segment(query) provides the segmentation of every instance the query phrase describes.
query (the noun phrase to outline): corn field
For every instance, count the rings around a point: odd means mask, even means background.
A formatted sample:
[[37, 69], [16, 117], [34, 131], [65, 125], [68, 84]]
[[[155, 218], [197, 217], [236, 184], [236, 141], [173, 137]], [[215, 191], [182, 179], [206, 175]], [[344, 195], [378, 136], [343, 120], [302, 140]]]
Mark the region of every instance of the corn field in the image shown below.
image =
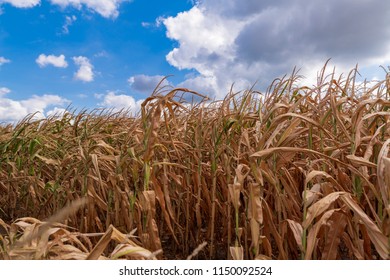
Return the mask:
[[326, 75], [323, 67], [316, 86], [301, 86], [301, 77], [294, 72], [291, 76], [275, 80], [264, 93], [252, 89], [240, 92], [231, 92], [221, 101], [211, 101], [199, 93], [183, 88], [158, 87], [143, 103], [141, 112], [134, 116], [125, 111], [118, 112], [99, 110], [66, 113], [62, 116], [35, 121], [30, 115], [16, 125], [0, 126], [0, 259], [262, 259], [390, 259], [390, 73], [383, 82], [357, 83], [357, 69], [353, 69], [346, 77], [336, 77], [334, 73]]

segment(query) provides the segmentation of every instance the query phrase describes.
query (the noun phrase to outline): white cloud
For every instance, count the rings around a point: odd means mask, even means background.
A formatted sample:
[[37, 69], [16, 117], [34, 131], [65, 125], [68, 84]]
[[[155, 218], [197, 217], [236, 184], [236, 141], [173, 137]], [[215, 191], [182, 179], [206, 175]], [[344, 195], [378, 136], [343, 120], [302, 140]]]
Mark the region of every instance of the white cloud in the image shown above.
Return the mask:
[[[45, 111], [52, 106], [68, 104], [70, 101], [57, 95], [44, 95], [40, 96], [34, 95], [31, 98], [23, 100], [14, 100], [9, 98], [5, 98], [0, 95], [0, 122], [13, 123], [19, 121], [25, 117], [30, 114], [36, 114], [34, 118], [44, 118], [46, 114]], [[7, 88], [4, 93], [8, 93], [11, 91]]]
[[47, 110], [46, 116], [49, 117], [55, 117], [59, 119], [65, 115], [65, 114], [69, 112], [64, 108], [58, 107], [54, 107], [54, 108], [48, 111]]
[[95, 93], [94, 96], [96, 99], [102, 99], [104, 96], [104, 94], [100, 93]]
[[0, 66], [6, 63], [10, 63], [11, 61], [10, 60], [3, 57], [0, 57]]
[[30, 8], [40, 4], [41, 1], [39, 0], [0, 0], [0, 4], [5, 3], [7, 3], [13, 5], [14, 7], [21, 8]]
[[102, 96], [101, 94], [94, 96], [103, 99], [102, 102], [98, 103], [98, 105], [103, 106], [110, 109], [113, 109], [114, 113], [122, 110], [129, 110], [133, 113], [137, 113], [140, 109], [141, 105], [144, 100], [139, 100], [137, 101], [131, 96], [123, 94], [116, 94], [115, 92], [111, 91], [106, 93], [106, 94]]
[[157, 17], [159, 18], [156, 18], [155, 22], [155, 26], [158, 27], [160, 27], [162, 25], [165, 18], [161, 16]]
[[69, 102], [69, 101], [57, 95], [50, 95], [46, 94], [41, 96], [35, 95], [26, 100], [19, 101], [22, 106], [28, 109], [28, 113], [33, 113], [38, 111], [43, 112], [48, 106], [57, 105], [62, 105]]
[[148, 22], [141, 22], [142, 27], [148, 28], [148, 27], [152, 26], [152, 23]]
[[73, 60], [75, 64], [79, 66], [79, 68], [77, 72], [76, 72], [74, 76], [76, 80], [78, 80], [86, 82], [90, 82], [94, 80], [94, 78], [93, 67], [88, 58], [81, 56], [77, 56], [79, 57], [73, 57]]
[[[119, 14], [119, 6], [124, 2], [128, 2], [132, 0], [50, 0], [51, 4], [58, 5], [64, 8], [70, 6], [80, 10], [84, 6], [88, 9], [97, 13], [104, 17], [109, 18], [116, 18]], [[0, 0], [0, 4], [7, 3], [12, 5], [18, 8], [31, 8], [40, 4], [42, 2], [39, 0]]]
[[62, 27], [62, 33], [65, 34], [69, 34], [69, 28], [77, 19], [77, 17], [73, 15], [71, 16], [66, 16], [65, 18], [65, 22], [63, 26]]
[[28, 114], [28, 109], [22, 106], [20, 102], [5, 98], [0, 98], [0, 122], [15, 122], [22, 119], [23, 118]]
[[104, 17], [109, 18], [115, 18], [118, 16], [119, 12], [118, 10], [121, 3], [130, 0], [50, 0], [50, 2], [54, 4], [59, 5], [62, 7], [72, 6], [78, 9], [80, 9], [84, 6], [85, 6], [89, 9], [98, 13]]
[[5, 87], [0, 87], [0, 98], [5, 95], [11, 92], [10, 89], [9, 89]]
[[[129, 78], [128, 81], [132, 89], [135, 91], [148, 94], [151, 94], [156, 87], [162, 80], [165, 76], [157, 75], [151, 76], [142, 74], [140, 75], [136, 75]], [[166, 79], [162, 82], [161, 86], [165, 86], [170, 84], [168, 82]]]
[[95, 54], [94, 53], [94, 57], [101, 58], [108, 58], [109, 56], [108, 52], [104, 50], [99, 52]]
[[191, 90], [195, 91], [201, 94], [206, 95], [211, 92], [214, 92], [215, 88], [217, 88], [217, 86], [216, 77], [210, 76], [211, 77], [199, 76], [195, 76], [191, 77], [187, 77], [185, 81], [177, 85], [177, 87], [183, 88], [187, 88]]
[[166, 57], [169, 63], [179, 69], [194, 69], [198, 75], [189, 78], [182, 84], [193, 85], [207, 91], [209, 95], [223, 97], [233, 83], [238, 90], [240, 86], [250, 87], [258, 80], [258, 87], [267, 87], [273, 79], [290, 73], [295, 66], [301, 69], [300, 75], [311, 76], [319, 71], [329, 57], [341, 72], [352, 69], [358, 62], [360, 67], [376, 66], [389, 64], [390, 44], [390, 29], [386, 27], [390, 10], [390, 1], [377, 1], [375, 6], [371, 1], [353, 2], [349, 0], [330, 0], [325, 2], [318, 0], [309, 1], [301, 0], [262, 1], [254, 0], [243, 1], [239, 0], [201, 0], [194, 7], [173, 17], [164, 18], [163, 23], [167, 30], [167, 37], [178, 42], [178, 46], [170, 51]]
[[37, 57], [36, 62], [41, 68], [46, 66], [51, 65], [55, 67], [61, 68], [65, 68], [69, 65], [68, 64], [65, 59], [65, 57], [62, 53], [60, 56], [50, 55], [40, 54], [38, 58]]
[[165, 18], [161, 16], [160, 16], [155, 19], [155, 22], [141, 22], [142, 27], [147, 28], [153, 27], [156, 28], [160, 27], [162, 25]]
[[180, 13], [175, 17], [170, 17], [162, 20], [167, 29], [167, 37], [179, 42], [179, 47], [173, 49], [166, 57], [168, 62], [179, 69], [195, 69], [200, 75], [196, 78], [192, 77], [191, 79], [183, 83], [192, 85], [197, 84], [197, 90], [209, 90], [206, 94], [213, 95], [220, 95], [223, 88], [227, 88], [231, 85], [231, 81], [223, 77], [231, 71], [231, 64], [233, 63], [235, 54], [234, 41], [244, 24], [244, 23], [224, 18], [217, 13], [209, 14], [201, 7], [196, 6], [186, 12]]

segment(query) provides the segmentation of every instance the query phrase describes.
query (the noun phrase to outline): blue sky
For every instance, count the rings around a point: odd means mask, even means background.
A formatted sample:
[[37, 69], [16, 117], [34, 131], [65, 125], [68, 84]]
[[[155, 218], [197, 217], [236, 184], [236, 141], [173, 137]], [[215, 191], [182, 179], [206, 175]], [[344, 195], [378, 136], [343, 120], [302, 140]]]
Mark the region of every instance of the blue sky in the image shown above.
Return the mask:
[[346, 73], [358, 63], [362, 79], [384, 78], [385, 73], [379, 66], [390, 65], [390, 31], [387, 27], [390, 17], [390, 2], [377, 0], [357, 1], [347, 0], [311, 1], [297, 0], [265, 1], [247, 0], [160, 1], [154, 0], [0, 0], [0, 122], [15, 122], [29, 113], [40, 112], [38, 116], [43, 117], [54, 112], [61, 112], [69, 105], [76, 109], [105, 107], [118, 109], [129, 106], [135, 111], [162, 77], [170, 75], [169, 84], [173, 86], [184, 86], [216, 98], [223, 98], [233, 82], [237, 91], [252, 86], [257, 80], [259, 88], [266, 88], [274, 78], [290, 73], [295, 65], [301, 69], [301, 73], [314, 83], [316, 74], [329, 57], [340, 73]]

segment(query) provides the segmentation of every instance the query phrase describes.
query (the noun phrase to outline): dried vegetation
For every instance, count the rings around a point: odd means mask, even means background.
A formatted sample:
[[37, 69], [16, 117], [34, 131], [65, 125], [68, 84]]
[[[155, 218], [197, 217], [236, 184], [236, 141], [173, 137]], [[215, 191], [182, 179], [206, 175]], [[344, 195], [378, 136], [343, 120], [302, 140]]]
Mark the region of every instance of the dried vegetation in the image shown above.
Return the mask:
[[[198, 94], [184, 89], [157, 88], [151, 97], [144, 101], [140, 115], [132, 117], [125, 112], [115, 113], [102, 111], [67, 113], [63, 117], [36, 121], [27, 118], [15, 126], [0, 127], [0, 259], [148, 259], [152, 258], [173, 259], [197, 258], [238, 259], [389, 259], [390, 235], [390, 76], [377, 83], [356, 83], [356, 68], [346, 78], [324, 75], [325, 66], [318, 79], [318, 85], [311, 87], [298, 86], [296, 75], [274, 81], [265, 94], [251, 90], [230, 94], [222, 101], [210, 102]], [[183, 101], [182, 94], [195, 96], [198, 101], [190, 104]]]

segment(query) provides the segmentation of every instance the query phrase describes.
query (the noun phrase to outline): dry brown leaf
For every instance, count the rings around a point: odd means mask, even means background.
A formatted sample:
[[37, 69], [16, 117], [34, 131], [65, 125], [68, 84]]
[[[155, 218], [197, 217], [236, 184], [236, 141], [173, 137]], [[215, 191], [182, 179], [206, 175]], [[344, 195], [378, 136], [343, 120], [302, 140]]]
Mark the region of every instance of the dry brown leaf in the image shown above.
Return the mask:
[[267, 140], [267, 141], [264, 146], [267, 150], [271, 145], [272, 147], [273, 142], [278, 134], [284, 129], [286, 121], [282, 121], [284, 122], [278, 124], [277, 128], [274, 129], [271, 135]]
[[100, 186], [104, 185], [103, 184], [103, 182], [101, 176], [98, 162], [98, 158], [97, 154], [90, 154], [91, 159], [93, 164], [95, 173], [98, 177]]
[[244, 164], [239, 164], [237, 168], [235, 170], [236, 177], [235, 178], [235, 183], [237, 183], [241, 185], [242, 186], [244, 185], [244, 181], [248, 174], [249, 174], [250, 170], [248, 166]]
[[147, 234], [148, 238], [146, 238], [147, 242], [147, 247], [154, 251], [161, 250], [161, 241], [159, 236], [157, 224], [155, 220], [156, 210], [155, 202], [156, 200], [156, 196], [155, 191], [143, 191], [140, 197], [140, 204], [142, 211], [146, 212], [147, 216]]
[[[385, 172], [384, 173], [384, 182], [387, 187], [388, 191], [388, 198], [390, 198], [390, 158], [386, 157], [384, 158], [383, 159], [383, 163]], [[389, 205], [390, 205], [390, 200], [389, 203], [388, 201]]]
[[112, 155], [116, 152], [116, 149], [101, 139], [100, 138], [97, 142], [96, 146], [98, 146], [104, 148], [105, 151]]
[[353, 155], [347, 155], [346, 158], [350, 160], [352, 164], [356, 166], [357, 167], [366, 166], [375, 168], [378, 166], [374, 163], [373, 163], [366, 159], [362, 157], [360, 157]]
[[[0, 127], [0, 216], [8, 225], [0, 225], [1, 258], [45, 258], [84, 259], [95, 249], [93, 258], [106, 259], [108, 255], [123, 258], [144, 258], [131, 250], [142, 247], [152, 252], [160, 247], [161, 237], [165, 249], [176, 236], [177, 244], [165, 252], [165, 258], [186, 258], [191, 247], [211, 238], [204, 256], [221, 251], [225, 248], [230, 252], [234, 231], [238, 226], [236, 247], [242, 247], [244, 257], [284, 259], [299, 257], [299, 242], [308, 232], [310, 258], [383, 258], [388, 256], [388, 240], [390, 229], [390, 193], [389, 130], [388, 89], [390, 85], [390, 75], [376, 85], [356, 83], [357, 68], [345, 79], [325, 74], [325, 66], [315, 87], [301, 87], [295, 83], [300, 78], [296, 74], [276, 80], [265, 94], [250, 90], [237, 93], [233, 90], [222, 101], [187, 103], [188, 89], [156, 88], [152, 96], [143, 101], [141, 115], [129, 117], [127, 113], [84, 112], [77, 114], [67, 113], [64, 118], [34, 121], [27, 119], [14, 126]], [[67, 202], [81, 197], [89, 197], [86, 209], [65, 216], [64, 222], [72, 228], [31, 219], [13, 220], [27, 213], [32, 217], [48, 217]], [[99, 255], [96, 245], [111, 223], [124, 233], [136, 228], [137, 242], [130, 241], [130, 237], [113, 228], [107, 241], [110, 245]], [[117, 245], [117, 253], [107, 251]], [[236, 213], [238, 225], [232, 226]], [[155, 193], [142, 193], [147, 189]], [[80, 234], [71, 230], [90, 233]], [[329, 211], [335, 211], [329, 218]]]
[[163, 191], [161, 189], [160, 183], [154, 178], [152, 178], [154, 188], [156, 195], [156, 197], [160, 205], [162, 212], [163, 215], [169, 229], [176, 243], [179, 245], [179, 243], [176, 237], [176, 235], [172, 227], [171, 221], [171, 217], [168, 211], [167, 210], [165, 198]]
[[366, 227], [368, 234], [378, 253], [383, 259], [389, 259], [390, 250], [389, 246], [388, 239], [379, 229], [378, 227], [367, 215], [352, 198], [350, 194], [346, 194], [340, 197], [344, 202], [360, 219]]
[[155, 219], [149, 219], [148, 222], [148, 231], [150, 235], [151, 239], [149, 245], [150, 243], [150, 249], [154, 251], [162, 250], [160, 249], [162, 248], [161, 241], [159, 235], [158, 227], [156, 222]]
[[46, 157], [36, 154], [35, 157], [39, 158], [41, 160], [45, 163], [50, 165], [54, 165], [59, 166], [60, 164], [60, 162], [58, 160], [46, 158]]
[[97, 260], [102, 254], [108, 245], [111, 240], [114, 227], [111, 224], [105, 233], [93, 249], [88, 255], [86, 258], [86, 260]]
[[155, 211], [155, 200], [156, 198], [155, 191], [143, 191], [141, 196], [140, 197], [140, 204], [142, 211], [149, 212], [147, 213], [151, 212], [150, 213], [153, 218]]
[[332, 116], [336, 119], [337, 123], [340, 127], [342, 131], [346, 137], [350, 137], [350, 133], [347, 130], [341, 118], [341, 114], [339, 110], [337, 108], [336, 101], [336, 97], [334, 93], [330, 94], [330, 100], [331, 108], [333, 113]]
[[162, 183], [164, 196], [168, 212], [172, 220], [174, 221], [176, 220], [175, 217], [174, 212], [172, 208], [172, 206], [170, 194], [168, 187], [168, 185], [167, 170], [166, 172], [167, 166], [165, 165], [164, 164], [163, 169], [164, 171]]
[[300, 250], [303, 251], [302, 240], [303, 233], [303, 229], [301, 224], [295, 221], [288, 219], [287, 220], [288, 224], [294, 236], [294, 238]]
[[350, 189], [352, 188], [352, 184], [351, 177], [349, 176], [344, 172], [340, 169], [337, 169], [337, 179], [339, 182], [344, 188], [345, 189]]
[[296, 131], [297, 126], [301, 123], [301, 120], [299, 119], [293, 119], [289, 126], [284, 130], [277, 143], [276, 146], [281, 146], [282, 143], [295, 131]]
[[236, 246], [232, 247], [233, 246], [229, 247], [231, 256], [233, 260], [243, 260], [244, 258], [244, 251], [242, 246]]
[[381, 124], [383, 125], [379, 126], [371, 137], [369, 144], [367, 146], [366, 150], [364, 154], [364, 158], [367, 160], [369, 160], [373, 153], [373, 147], [378, 140], [378, 137], [381, 132], [383, 128], [386, 124]]
[[248, 214], [248, 218], [250, 219], [252, 218], [256, 220], [259, 224], [263, 224], [263, 212], [261, 199], [260, 192], [260, 188], [258, 184], [248, 183], [249, 193]]
[[315, 248], [315, 246], [317, 242], [317, 236], [320, 229], [323, 225], [327, 225], [329, 221], [328, 221], [335, 211], [338, 211], [338, 209], [333, 209], [325, 212], [321, 217], [318, 222], [315, 223], [312, 228], [308, 231], [307, 240], [307, 245], [305, 255], [305, 260], [309, 260], [312, 259], [312, 255]]
[[240, 202], [240, 195], [242, 187], [239, 183], [233, 183], [235, 184], [230, 184], [228, 185], [228, 189], [230, 194], [231, 200], [233, 205], [236, 210], [240, 207], [241, 203]]
[[274, 153], [279, 152], [297, 152], [311, 154], [319, 156], [319, 157], [327, 159], [341, 165], [341, 166], [345, 166], [356, 174], [362, 177], [362, 178], [366, 183], [375, 196], [378, 197], [377, 191], [375, 187], [366, 177], [362, 176], [361, 172], [349, 164], [347, 164], [344, 162], [337, 159], [332, 156], [327, 156], [326, 154], [313, 150], [304, 148], [290, 147], [275, 147], [277, 148], [272, 148], [260, 151], [249, 156], [252, 157], [266, 157]]
[[88, 178], [88, 196], [92, 198], [90, 201], [93, 203], [95, 202], [100, 208], [106, 211], [108, 209], [106, 201], [98, 195], [96, 191], [94, 186], [93, 181], [91, 178]]
[[120, 244], [118, 245], [117, 245], [113, 252], [112, 251], [110, 259], [118, 259], [122, 257], [128, 257], [132, 259], [150, 259], [157, 260], [154, 254], [148, 250], [142, 247], [128, 244]]
[[307, 207], [311, 205], [312, 203], [317, 201], [317, 200], [321, 195], [320, 190], [321, 192], [321, 184], [317, 184], [319, 183], [315, 184], [314, 184], [310, 190], [306, 190], [306, 194], [304, 190], [302, 193], [303, 202], [305, 200]]
[[343, 192], [335, 192], [326, 196], [315, 203], [308, 208], [308, 210], [306, 218], [303, 222], [302, 224], [303, 228], [307, 229], [311, 224], [314, 219], [320, 215], [330, 207], [334, 201], [335, 201], [341, 196], [347, 193]]
[[255, 251], [257, 253], [259, 249], [259, 244], [260, 230], [260, 226], [258, 222], [254, 219], [252, 219], [254, 218], [250, 219], [250, 229], [252, 242], [251, 246]]
[[329, 230], [326, 236], [326, 240], [324, 248], [322, 252], [322, 260], [336, 260], [339, 249], [340, 240], [343, 233], [347, 224], [347, 220], [345, 214], [338, 212], [334, 212], [332, 216], [329, 220]]
[[[35, 239], [43, 234], [47, 231], [54, 225], [58, 222], [65, 220], [68, 216], [72, 215], [79, 210], [80, 207], [84, 206], [87, 202], [87, 198], [81, 198], [71, 203], [67, 206], [62, 209], [52, 216], [44, 223], [43, 223], [36, 219], [28, 217], [29, 218], [19, 219], [18, 223], [23, 222], [33, 222], [32, 226], [27, 226], [23, 235], [15, 244], [15, 248], [20, 248], [31, 242]], [[38, 224], [43, 224], [39, 226]]]
[[390, 116], [390, 112], [377, 112], [369, 114], [368, 114], [362, 118], [364, 119], [362, 120], [366, 120], [373, 117], [379, 116], [383, 116], [387, 117]]
[[9, 227], [0, 217], [0, 236], [7, 235], [9, 235], [8, 228]]
[[387, 139], [383, 145], [378, 155], [378, 162], [377, 169], [378, 183], [383, 202], [385, 205], [389, 204], [390, 192], [390, 185], [387, 184], [385, 180], [389, 175], [385, 175], [390, 173], [389, 165], [388, 161], [384, 160], [386, 159], [389, 152], [390, 144], [390, 139]]
[[52, 258], [52, 260], [85, 260], [87, 256], [87, 254], [86, 253], [78, 252], [63, 252], [59, 251], [57, 256]]
[[364, 260], [364, 258], [360, 252], [356, 247], [354, 243], [352, 242], [351, 238], [346, 231], [342, 235], [342, 239], [344, 243], [349, 250], [351, 255], [353, 254], [356, 258], [358, 260]]
[[264, 205], [265, 215], [266, 213], [265, 220], [267, 221], [264, 225], [268, 227], [274, 239], [279, 250], [280, 258], [283, 259], [287, 259], [287, 255], [285, 251], [283, 246], [283, 242], [282, 238], [277, 229], [275, 224], [275, 220], [273, 219], [272, 218], [272, 213], [267, 203], [262, 204]]
[[305, 182], [306, 187], [310, 181], [314, 178], [318, 176], [322, 176], [329, 180], [329, 181], [333, 183], [333, 185], [337, 186], [338, 191], [339, 190], [342, 190], [343, 188], [333, 177], [326, 172], [322, 171], [314, 170], [315, 171], [311, 171], [306, 177]]

